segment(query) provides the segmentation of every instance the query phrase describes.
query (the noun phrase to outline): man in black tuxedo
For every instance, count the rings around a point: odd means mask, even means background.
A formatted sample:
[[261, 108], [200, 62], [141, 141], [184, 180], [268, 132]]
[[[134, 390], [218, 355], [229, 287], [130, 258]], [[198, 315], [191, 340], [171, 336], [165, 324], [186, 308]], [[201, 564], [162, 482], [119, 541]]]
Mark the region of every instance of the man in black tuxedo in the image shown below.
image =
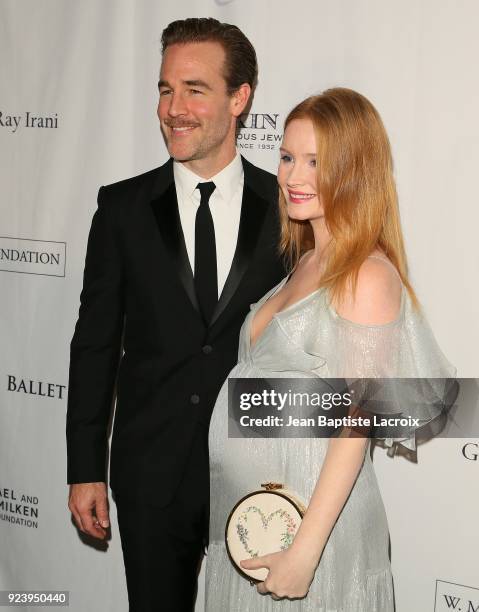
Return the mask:
[[117, 401], [111, 448], [110, 484], [117, 507], [131, 612], [193, 610], [198, 568], [207, 539], [209, 496], [209, 477], [207, 440], [209, 419], [220, 387], [237, 360], [239, 330], [250, 306], [285, 275], [277, 250], [279, 230], [276, 178], [239, 157], [235, 144], [237, 118], [245, 111], [257, 78], [256, 56], [250, 42], [238, 28], [212, 19], [189, 19], [171, 23], [163, 33], [163, 57], [160, 76], [158, 115], [171, 159], [160, 168], [100, 189], [88, 241], [80, 309], [71, 348], [67, 425], [69, 507], [80, 530], [100, 539], [106, 538], [109, 521], [106, 480], [107, 435], [116, 378]]

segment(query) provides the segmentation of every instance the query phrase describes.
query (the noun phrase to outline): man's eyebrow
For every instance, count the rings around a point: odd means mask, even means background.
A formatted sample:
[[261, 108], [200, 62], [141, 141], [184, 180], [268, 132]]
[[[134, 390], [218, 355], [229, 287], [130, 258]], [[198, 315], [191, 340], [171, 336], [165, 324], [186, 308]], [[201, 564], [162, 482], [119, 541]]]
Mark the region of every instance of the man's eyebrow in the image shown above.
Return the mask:
[[[183, 81], [183, 83], [190, 87], [200, 87], [205, 89], [210, 90], [212, 89], [210, 85], [209, 85], [204, 81], [200, 79], [193, 79], [195, 80], [191, 80]], [[162, 87], [166, 87], [171, 88], [171, 85], [166, 80], [160, 79], [158, 83], [158, 90]]]
[[211, 87], [204, 81], [200, 79], [196, 79], [194, 80], [190, 80], [184, 81], [185, 84], [191, 87], [201, 87], [208, 90], [211, 90]]

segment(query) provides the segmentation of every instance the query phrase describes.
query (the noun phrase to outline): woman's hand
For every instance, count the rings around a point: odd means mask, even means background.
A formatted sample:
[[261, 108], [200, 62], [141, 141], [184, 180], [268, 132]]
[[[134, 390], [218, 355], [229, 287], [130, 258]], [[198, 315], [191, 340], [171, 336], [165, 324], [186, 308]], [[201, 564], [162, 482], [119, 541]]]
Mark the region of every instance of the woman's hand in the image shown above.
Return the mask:
[[265, 581], [258, 584], [257, 589], [259, 593], [264, 594], [271, 593], [272, 599], [291, 598], [302, 598], [307, 595], [319, 560], [313, 555], [306, 554], [304, 550], [297, 549], [293, 545], [286, 550], [239, 562], [244, 569], [251, 569], [268, 568], [269, 572]]

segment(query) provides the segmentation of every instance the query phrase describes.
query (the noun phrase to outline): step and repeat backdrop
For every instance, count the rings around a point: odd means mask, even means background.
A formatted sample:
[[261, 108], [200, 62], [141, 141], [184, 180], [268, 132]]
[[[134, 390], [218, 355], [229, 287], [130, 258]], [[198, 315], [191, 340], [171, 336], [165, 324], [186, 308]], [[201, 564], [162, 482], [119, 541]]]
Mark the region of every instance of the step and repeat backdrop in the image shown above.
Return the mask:
[[[298, 100], [332, 86], [348, 86], [368, 96], [382, 115], [391, 139], [412, 279], [443, 351], [462, 377], [479, 377], [477, 320], [479, 252], [478, 244], [479, 204], [477, 192], [479, 83], [477, 75], [479, 5], [473, 0], [402, 0], [285, 1], [279, 0], [82, 0], [0, 0], [0, 301], [0, 590], [69, 590], [71, 612], [127, 611], [127, 597], [115, 508], [112, 502], [112, 537], [106, 544], [93, 544], [76, 531], [67, 507], [65, 428], [69, 345], [78, 311], [86, 244], [99, 186], [154, 168], [168, 159], [156, 115], [161, 31], [170, 21], [191, 16], [210, 16], [239, 25], [255, 45], [260, 65], [259, 84], [250, 113], [243, 117], [238, 139], [239, 151], [255, 164], [275, 172], [285, 115]], [[473, 438], [432, 440], [419, 448], [416, 458], [390, 457], [378, 447], [373, 456], [389, 520], [398, 612], [479, 611], [478, 513], [479, 501], [479, 440]], [[201, 573], [197, 610], [203, 610], [203, 572]]]

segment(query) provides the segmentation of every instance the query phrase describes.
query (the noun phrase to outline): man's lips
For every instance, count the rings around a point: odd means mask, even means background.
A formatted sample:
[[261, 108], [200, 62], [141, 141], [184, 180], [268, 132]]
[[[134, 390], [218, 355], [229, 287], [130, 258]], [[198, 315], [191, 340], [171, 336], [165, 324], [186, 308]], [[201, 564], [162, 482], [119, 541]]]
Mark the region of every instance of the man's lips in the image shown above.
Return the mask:
[[199, 125], [171, 125], [167, 124], [167, 126], [172, 134], [176, 136], [179, 136], [186, 135], [192, 132]]
[[294, 203], [303, 203], [308, 201], [316, 197], [316, 194], [307, 193], [295, 191], [288, 190], [289, 198], [290, 201]]

